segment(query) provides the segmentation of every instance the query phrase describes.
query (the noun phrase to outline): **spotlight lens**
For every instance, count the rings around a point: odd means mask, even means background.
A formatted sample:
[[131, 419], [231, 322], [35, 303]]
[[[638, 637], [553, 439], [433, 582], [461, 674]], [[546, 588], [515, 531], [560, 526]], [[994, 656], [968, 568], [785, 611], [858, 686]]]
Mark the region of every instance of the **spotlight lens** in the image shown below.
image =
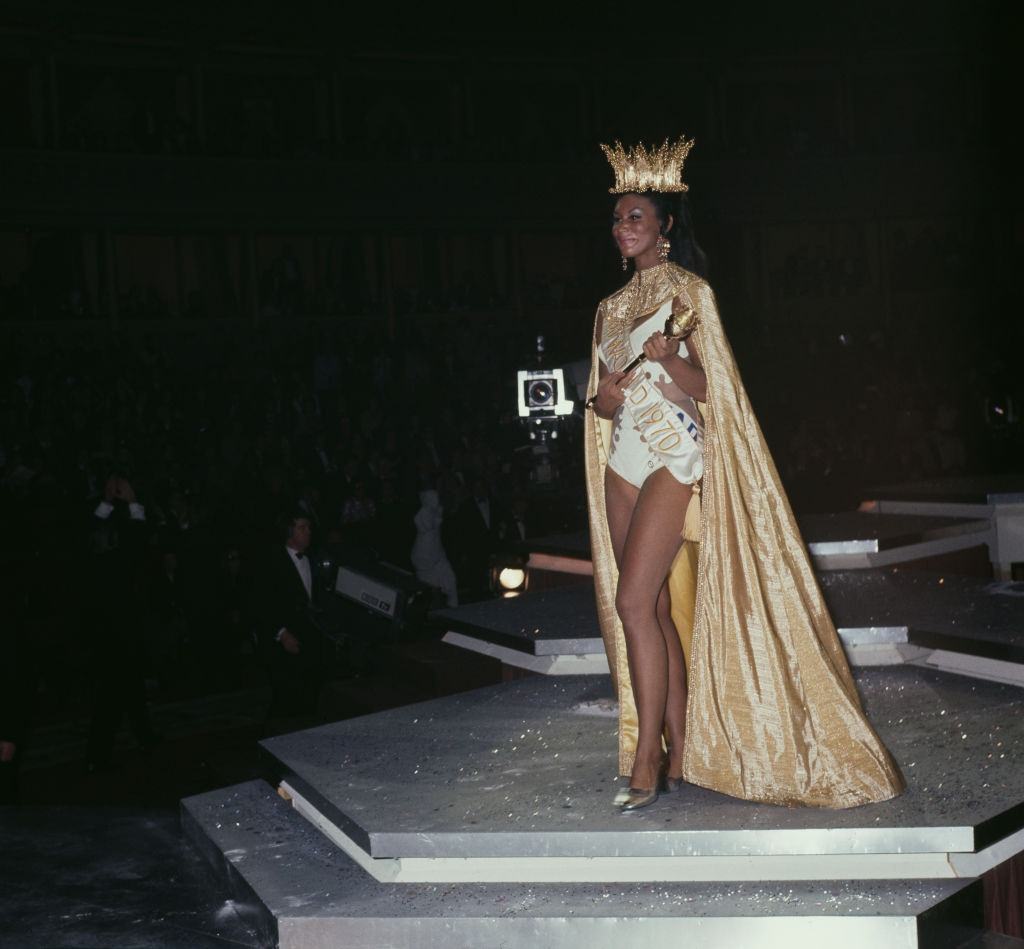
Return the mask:
[[520, 568], [507, 567], [502, 569], [499, 575], [499, 583], [502, 588], [506, 590], [515, 590], [522, 586], [525, 580], [525, 571]]

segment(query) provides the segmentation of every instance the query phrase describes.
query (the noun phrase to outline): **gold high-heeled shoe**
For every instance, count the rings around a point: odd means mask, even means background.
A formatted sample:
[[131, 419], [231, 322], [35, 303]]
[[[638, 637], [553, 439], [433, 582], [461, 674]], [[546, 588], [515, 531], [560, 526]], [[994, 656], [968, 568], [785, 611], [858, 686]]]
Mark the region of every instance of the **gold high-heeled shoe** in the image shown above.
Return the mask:
[[616, 795], [613, 803], [623, 812], [634, 811], [653, 804], [658, 798], [660, 794], [668, 790], [667, 781], [664, 770], [659, 770], [656, 785], [653, 789], [643, 789], [631, 787], [621, 790]]
[[651, 790], [639, 789], [631, 787], [618, 792], [613, 803], [623, 812], [634, 811], [654, 803], [659, 798], [659, 788], [649, 789]]

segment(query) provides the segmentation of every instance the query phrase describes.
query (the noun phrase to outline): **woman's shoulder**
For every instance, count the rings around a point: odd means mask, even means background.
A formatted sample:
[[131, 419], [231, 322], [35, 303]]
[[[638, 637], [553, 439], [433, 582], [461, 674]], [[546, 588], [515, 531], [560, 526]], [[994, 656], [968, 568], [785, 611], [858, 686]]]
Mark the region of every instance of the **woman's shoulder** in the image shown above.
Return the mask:
[[717, 308], [714, 291], [706, 278], [679, 265], [673, 263], [671, 276], [668, 288], [672, 295], [684, 298], [701, 311]]

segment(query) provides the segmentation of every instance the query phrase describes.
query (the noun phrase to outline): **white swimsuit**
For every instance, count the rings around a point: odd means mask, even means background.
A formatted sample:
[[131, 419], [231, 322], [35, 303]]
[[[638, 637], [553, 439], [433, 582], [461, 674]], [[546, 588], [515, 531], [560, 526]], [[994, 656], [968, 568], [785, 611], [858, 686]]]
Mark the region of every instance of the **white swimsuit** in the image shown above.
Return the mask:
[[[700, 415], [693, 400], [684, 394], [680, 400], [677, 388], [660, 362], [646, 360], [639, 366], [634, 384], [627, 389], [627, 402], [620, 406], [613, 417], [608, 463], [614, 472], [639, 489], [651, 472], [665, 466], [680, 483], [696, 484], [703, 475], [703, 427]], [[655, 330], [662, 329], [670, 305], [666, 304], [646, 319], [632, 327], [629, 334], [629, 353], [609, 352], [610, 336], [603, 332], [600, 355], [605, 367], [618, 372], [636, 355], [643, 352], [643, 344]], [[659, 407], [652, 407], [649, 397], [639, 422], [634, 407], [639, 400], [634, 397], [654, 386], [660, 394]], [[684, 431], [688, 437], [672, 436], [668, 439], [657, 437], [666, 430], [650, 424], [652, 419], [656, 422], [670, 414], [675, 429]], [[676, 388], [678, 401], [670, 400], [663, 392], [668, 387]], [[679, 356], [684, 357], [689, 353], [684, 342], [680, 342]], [[663, 451], [658, 448], [659, 444], [672, 447]]]

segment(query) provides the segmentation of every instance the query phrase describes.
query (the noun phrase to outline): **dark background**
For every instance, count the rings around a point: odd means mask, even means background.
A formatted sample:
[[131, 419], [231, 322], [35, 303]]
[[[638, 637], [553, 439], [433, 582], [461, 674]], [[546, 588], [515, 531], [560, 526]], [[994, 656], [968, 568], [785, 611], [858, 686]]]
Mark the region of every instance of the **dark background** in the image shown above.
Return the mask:
[[[551, 365], [587, 357], [595, 303], [624, 280], [608, 235], [611, 173], [596, 145], [604, 140], [655, 141], [685, 132], [697, 141], [686, 167], [697, 237], [710, 258], [710, 280], [760, 420], [798, 512], [851, 509], [879, 483], [1019, 468], [1021, 199], [1016, 155], [1018, 7], [991, 3], [535, 5], [408, 10], [391, 5], [377, 18], [341, 5], [80, 3], [6, 3], [0, 22], [0, 488], [6, 594], [35, 722], [72, 721], [88, 707], [88, 684], [77, 674], [92, 637], [79, 611], [88, 517], [107, 473], [128, 472], [154, 531], [143, 570], [155, 577], [170, 550], [189, 579], [187, 647], [175, 676], [151, 686], [168, 700], [236, 689], [259, 679], [236, 655], [204, 651], [224, 555], [235, 548], [253, 570], [282, 510], [305, 498], [317, 508], [317, 535], [407, 565], [418, 488], [437, 486], [452, 524], [479, 481], [504, 513], [524, 504], [535, 532], [576, 529], [584, 522], [577, 421], [565, 423], [556, 485], [538, 485], [513, 417], [514, 371], [531, 360], [536, 334], [545, 334]], [[449, 555], [472, 593], [472, 556], [449, 530]], [[377, 512], [361, 522], [347, 517], [365, 494]]]
[[[804, 420], [829, 428], [813, 368], [845, 362], [884, 385], [873, 364], [883, 357], [903, 385], [927, 381], [926, 415], [945, 397], [978, 467], [996, 463], [975, 441], [987, 398], [1003, 398], [1016, 373], [981, 347], [1012, 353], [1020, 341], [1015, 271], [1021, 243], [1020, 205], [1012, 145], [1016, 94], [1012, 63], [1021, 19], [1012, 4], [941, 3], [841, 5], [661, 4], [636, 12], [615, 4], [435, 8], [376, 19], [328, 5], [8, 4], [0, 44], [3, 222], [0, 232], [0, 319], [19, 340], [55, 320], [128, 334], [152, 330], [244, 336], [315, 320], [401, 338], [403, 327], [445, 325], [437, 317], [460, 308], [476, 325], [500, 323], [524, 348], [535, 330], [556, 339], [554, 357], [583, 356], [595, 302], [621, 280], [606, 233], [608, 171], [596, 143], [689, 134], [698, 141], [687, 167], [696, 223], [729, 331], [784, 468], [787, 438]], [[274, 274], [286, 255], [302, 269], [298, 286], [282, 291]], [[902, 389], [862, 408], [873, 416], [907, 406]], [[864, 396], [843, 380], [843, 402]]]

